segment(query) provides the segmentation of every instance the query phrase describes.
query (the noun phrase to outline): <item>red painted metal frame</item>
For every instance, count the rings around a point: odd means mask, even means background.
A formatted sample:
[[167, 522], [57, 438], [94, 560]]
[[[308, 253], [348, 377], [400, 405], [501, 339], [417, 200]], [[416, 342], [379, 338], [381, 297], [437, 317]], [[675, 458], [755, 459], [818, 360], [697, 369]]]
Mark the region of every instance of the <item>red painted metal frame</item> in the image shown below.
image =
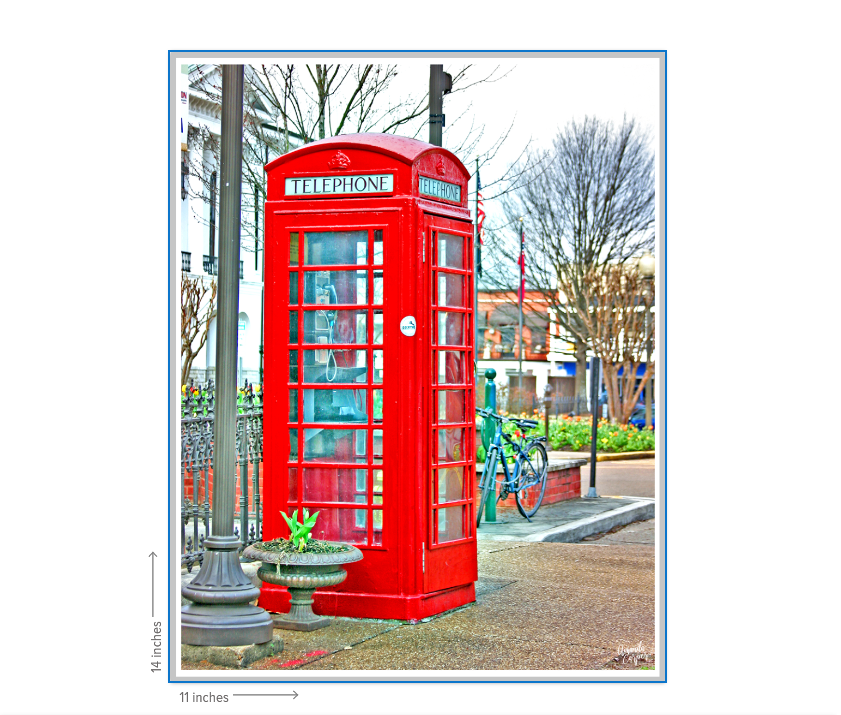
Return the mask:
[[[323, 614], [383, 618], [418, 619], [474, 601], [477, 572], [473, 503], [475, 476], [474, 436], [472, 230], [467, 207], [467, 171], [452, 153], [422, 142], [384, 135], [359, 135], [314, 142], [269, 164], [269, 192], [266, 207], [265, 352], [264, 461], [265, 509], [263, 537], [269, 539], [289, 534], [280, 511], [345, 509], [355, 525], [355, 511], [365, 512], [365, 533], [352, 535], [366, 557], [348, 568], [348, 579], [334, 590], [316, 593], [315, 610]], [[330, 304], [330, 310], [366, 310], [367, 335], [364, 343], [331, 343], [332, 350], [365, 350], [367, 376], [366, 383], [304, 383], [304, 350], [320, 350], [319, 343], [304, 343], [304, 313], [323, 310], [322, 306], [304, 304], [304, 274], [319, 271], [367, 271], [367, 292], [365, 304]], [[462, 382], [448, 387], [464, 391], [464, 421], [446, 428], [462, 428], [464, 453], [457, 465], [463, 470], [460, 500], [438, 504], [437, 426], [433, 425], [438, 406], [436, 329], [433, 285], [435, 273], [464, 276], [463, 307], [451, 312], [465, 314], [463, 345], [446, 348], [462, 355]], [[284, 197], [285, 177], [328, 175], [393, 173], [394, 192], [388, 195]], [[305, 232], [366, 230], [367, 263], [304, 266]], [[312, 465], [304, 459], [304, 429], [364, 429], [366, 463], [319, 462]], [[357, 389], [365, 398], [367, 423], [304, 422], [304, 390]], [[463, 236], [463, 269], [433, 268], [436, 231]], [[418, 177], [422, 175], [461, 185], [461, 205], [418, 195]], [[461, 508], [463, 539], [438, 544], [438, 509], [447, 507]], [[355, 490], [357, 468], [366, 472], [364, 503], [357, 503], [340, 490], [339, 470], [345, 470]], [[304, 499], [304, 469], [320, 469], [328, 499]], [[271, 611], [288, 610], [286, 590], [264, 583], [259, 603]], [[399, 332], [400, 319], [414, 315], [418, 329], [412, 338]], [[298, 266], [289, 266], [290, 233], [298, 232]], [[375, 230], [383, 234], [383, 262], [375, 264], [373, 246]], [[383, 350], [382, 383], [374, 383], [374, 350]], [[382, 464], [374, 464], [373, 435], [382, 428]], [[374, 343], [374, 311], [383, 310], [382, 343]], [[374, 305], [374, 273], [382, 270], [383, 302]], [[374, 390], [382, 390], [382, 422], [373, 421]], [[289, 304], [289, 274], [298, 274], [298, 302]], [[290, 382], [289, 352], [297, 349], [297, 382]], [[383, 476], [381, 500], [375, 500], [374, 473], [381, 469]], [[339, 151], [348, 160], [340, 171], [327, 168]], [[290, 315], [297, 319], [297, 343], [290, 342]], [[296, 456], [289, 456], [289, 434], [296, 428]], [[296, 397], [295, 421], [290, 420], [290, 393]], [[382, 531], [374, 528], [375, 511], [382, 513]], [[294, 483], [290, 483], [290, 469], [296, 469]]]

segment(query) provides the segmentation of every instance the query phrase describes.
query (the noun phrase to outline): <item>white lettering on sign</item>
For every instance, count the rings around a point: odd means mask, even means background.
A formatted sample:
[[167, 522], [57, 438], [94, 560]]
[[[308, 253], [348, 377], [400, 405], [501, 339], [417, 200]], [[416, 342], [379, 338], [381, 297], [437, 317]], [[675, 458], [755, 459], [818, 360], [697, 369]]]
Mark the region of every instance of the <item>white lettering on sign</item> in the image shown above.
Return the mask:
[[304, 177], [290, 177], [285, 179], [285, 196], [314, 196], [321, 195], [354, 194], [388, 193], [393, 192], [393, 174], [379, 174], [375, 175], [356, 175], [334, 176]]
[[419, 176], [419, 193], [425, 195], [460, 203], [460, 195], [461, 187], [458, 185], [423, 176]]
[[416, 322], [414, 316], [406, 316], [401, 320], [400, 325], [400, 329], [403, 334], [410, 337], [414, 335], [416, 331]]

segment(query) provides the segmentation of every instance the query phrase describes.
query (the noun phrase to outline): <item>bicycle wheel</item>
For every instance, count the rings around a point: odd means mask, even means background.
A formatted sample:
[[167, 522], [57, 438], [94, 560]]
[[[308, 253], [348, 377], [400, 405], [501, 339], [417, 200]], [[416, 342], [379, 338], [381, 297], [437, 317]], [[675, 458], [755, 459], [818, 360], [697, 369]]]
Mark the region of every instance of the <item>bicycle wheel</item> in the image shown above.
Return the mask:
[[546, 486], [548, 466], [548, 460], [545, 448], [541, 442], [531, 442], [526, 446], [525, 453], [518, 456], [518, 484], [521, 488], [516, 491], [516, 504], [521, 514], [528, 519], [536, 513], [542, 501]]
[[495, 478], [498, 453], [497, 449], [492, 448], [487, 458], [480, 483], [481, 495], [477, 506], [476, 519], [477, 529], [480, 524], [483, 517], [486, 503], [491, 493], [495, 491]]

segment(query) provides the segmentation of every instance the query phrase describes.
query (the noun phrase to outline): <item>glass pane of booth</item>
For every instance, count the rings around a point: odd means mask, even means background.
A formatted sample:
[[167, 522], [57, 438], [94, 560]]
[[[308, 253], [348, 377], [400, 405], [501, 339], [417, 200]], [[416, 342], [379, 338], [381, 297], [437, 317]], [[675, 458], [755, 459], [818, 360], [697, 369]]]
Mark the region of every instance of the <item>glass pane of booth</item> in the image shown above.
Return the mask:
[[373, 464], [382, 464], [383, 448], [383, 429], [375, 429], [373, 432]]
[[373, 304], [380, 305], [384, 303], [383, 282], [383, 273], [380, 271], [375, 271], [373, 279]]
[[465, 457], [464, 430], [461, 428], [438, 429], [438, 443], [437, 460], [439, 463], [464, 461]]
[[464, 307], [464, 294], [465, 278], [463, 275], [444, 273], [438, 273], [438, 283], [437, 304], [441, 306]]
[[298, 410], [298, 390], [292, 388], [289, 392], [289, 422], [297, 422]]
[[373, 509], [373, 545], [382, 545], [383, 513], [383, 509]]
[[383, 390], [379, 389], [376, 389], [372, 391], [373, 393], [373, 417], [375, 421], [382, 421], [383, 417]]
[[290, 241], [289, 245], [290, 249], [290, 259], [289, 264], [292, 266], [297, 266], [299, 261], [299, 232], [292, 232], [290, 235]]
[[298, 342], [299, 329], [298, 324], [298, 311], [289, 311], [289, 343], [293, 344]]
[[383, 328], [384, 322], [383, 315], [383, 311], [379, 310], [375, 310], [373, 313], [373, 337], [372, 342], [375, 344], [383, 344]]
[[451, 390], [442, 390], [438, 392], [438, 423], [461, 423], [465, 421], [465, 393], [461, 390], [457, 391]]
[[373, 350], [373, 383], [380, 384], [383, 382], [383, 350]]
[[438, 232], [438, 266], [461, 269], [465, 269], [464, 258], [464, 238], [460, 236]]
[[352, 422], [367, 423], [366, 390], [342, 388], [344, 389], [326, 388], [328, 389], [304, 389], [303, 394], [304, 423], [317, 423]]
[[289, 382], [296, 383], [298, 380], [298, 350], [289, 350]]
[[384, 261], [383, 244], [383, 231], [380, 229], [374, 231], [373, 265], [382, 265]]
[[[317, 509], [319, 513], [316, 524], [311, 533], [312, 538], [324, 540], [358, 544], [365, 544], [367, 540], [367, 526], [365, 522], [364, 511], [353, 508], [327, 507], [321, 507]], [[363, 525], [359, 526], [361, 520]], [[360, 520], [360, 511], [362, 515]]]
[[307, 349], [303, 351], [304, 365], [304, 383], [331, 383], [336, 384], [359, 383], [364, 384], [367, 380], [368, 371], [366, 363], [367, 359], [366, 351], [353, 349], [335, 350], [326, 347], [318, 350]]
[[304, 236], [304, 259], [303, 264], [307, 266], [320, 265], [361, 265], [367, 263], [367, 252], [368, 234], [367, 230], [357, 230], [355, 231], [334, 231], [306, 232]]
[[465, 538], [464, 527], [464, 506], [443, 508], [438, 510], [438, 544]]
[[357, 464], [367, 462], [367, 431], [362, 429], [305, 428], [304, 433], [304, 460], [316, 462], [331, 462]]
[[304, 311], [304, 343], [326, 345], [339, 343], [344, 344], [358, 344], [367, 342], [367, 310], [340, 310], [336, 311], [316, 310]]
[[358, 304], [363, 305], [367, 303], [367, 271], [309, 271], [304, 274], [304, 305]]
[[462, 500], [464, 498], [463, 493], [463, 483], [464, 467], [451, 467], [438, 469], [438, 503], [442, 503]]
[[[367, 470], [350, 468], [307, 468], [303, 469], [302, 487], [303, 491], [303, 501], [307, 502], [355, 503], [360, 503], [358, 497], [366, 495], [366, 480]], [[360, 490], [360, 481], [363, 486]]]
[[294, 501], [298, 499], [297, 470], [296, 468], [289, 468], [288, 473], [288, 492], [290, 501]]
[[298, 305], [298, 272], [289, 272], [289, 305]]
[[464, 345], [465, 332], [464, 327], [465, 314], [440, 311], [438, 313], [438, 344], [460, 346]]
[[463, 384], [465, 380], [464, 362], [465, 358], [463, 352], [445, 351], [438, 351], [438, 371], [437, 380], [438, 384]]

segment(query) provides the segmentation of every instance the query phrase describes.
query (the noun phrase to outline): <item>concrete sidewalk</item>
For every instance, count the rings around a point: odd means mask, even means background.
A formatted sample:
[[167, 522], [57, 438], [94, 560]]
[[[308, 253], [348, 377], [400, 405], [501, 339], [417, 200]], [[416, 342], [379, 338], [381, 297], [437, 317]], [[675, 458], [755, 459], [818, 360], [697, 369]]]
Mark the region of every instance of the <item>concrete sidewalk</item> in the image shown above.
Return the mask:
[[[476, 584], [476, 603], [414, 623], [389, 620], [336, 618], [329, 627], [308, 633], [275, 629], [274, 634], [283, 640], [283, 651], [249, 664], [249, 671], [319, 670], [324, 671], [473, 671], [460, 676], [471, 680], [494, 679], [493, 674], [480, 671], [534, 671], [523, 677], [551, 677], [546, 671], [581, 670], [631, 670], [630, 676], [647, 676], [655, 661], [654, 584], [654, 499], [634, 497], [603, 497], [592, 499], [575, 499], [541, 507], [530, 524], [516, 512], [502, 516], [497, 524], [482, 524], [478, 531], [479, 578]], [[222, 648], [216, 657], [203, 654], [198, 662], [189, 662], [182, 650], [182, 669], [191, 671], [232, 669]], [[623, 649], [632, 649], [639, 656], [631, 663], [616, 656]], [[640, 522], [613, 533], [604, 533], [630, 522]], [[360, 674], [335, 674], [340, 678], [366, 677]]]
[[[595, 542], [563, 543], [482, 540], [478, 544], [479, 578], [476, 584], [476, 603], [413, 624], [399, 621], [336, 618], [329, 627], [308, 633], [275, 629], [274, 634], [283, 640], [283, 651], [250, 664], [249, 671], [318, 670], [341, 680], [378, 676], [358, 671], [405, 671], [400, 677], [412, 677], [411, 671], [467, 671], [457, 677], [473, 680], [496, 680], [492, 671], [523, 671], [522, 678], [556, 678], [563, 675], [547, 671], [586, 670], [601, 678], [606, 670], [629, 670], [628, 676], [652, 676], [655, 653], [653, 520], [627, 528], [640, 530], [635, 539], [617, 541], [623, 532], [607, 535]], [[230, 669], [205, 660], [181, 663], [185, 671]], [[632, 650], [640, 657], [632, 663], [617, 657], [622, 650]], [[306, 684], [299, 682], [294, 688], [301, 693]]]
[[542, 506], [529, 522], [516, 510], [499, 515], [496, 523], [490, 523], [483, 520], [477, 531], [478, 541], [502, 541], [557, 542], [574, 543], [585, 537], [638, 521], [654, 518], [655, 514], [654, 499], [636, 497], [599, 497], [595, 498], [579, 498]]

